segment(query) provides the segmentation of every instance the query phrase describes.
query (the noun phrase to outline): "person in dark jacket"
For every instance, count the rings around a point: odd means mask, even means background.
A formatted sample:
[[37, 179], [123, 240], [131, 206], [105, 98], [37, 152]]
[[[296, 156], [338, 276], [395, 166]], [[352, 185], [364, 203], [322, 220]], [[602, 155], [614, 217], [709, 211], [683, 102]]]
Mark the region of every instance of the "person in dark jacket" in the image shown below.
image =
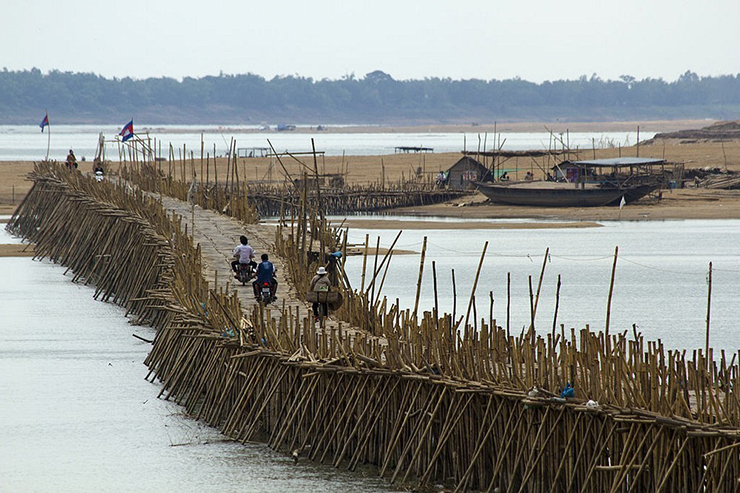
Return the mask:
[[269, 282], [271, 286], [271, 295], [276, 298], [276, 294], [278, 283], [275, 277], [275, 269], [273, 264], [269, 260], [268, 254], [262, 254], [261, 257], [262, 262], [257, 267], [257, 277], [253, 284], [254, 294], [259, 301], [260, 297], [259, 290], [263, 283]]

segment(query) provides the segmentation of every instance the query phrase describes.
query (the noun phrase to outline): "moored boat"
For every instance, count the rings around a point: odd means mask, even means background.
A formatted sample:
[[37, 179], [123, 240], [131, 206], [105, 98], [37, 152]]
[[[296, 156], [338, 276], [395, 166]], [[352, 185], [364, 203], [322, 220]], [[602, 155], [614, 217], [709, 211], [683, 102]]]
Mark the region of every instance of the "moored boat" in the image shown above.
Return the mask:
[[[493, 202], [516, 205], [552, 207], [595, 207], [635, 202], [661, 187], [664, 174], [662, 170], [664, 161], [657, 159], [631, 158], [613, 158], [588, 161], [567, 161], [553, 167], [554, 177], [548, 174], [549, 180], [545, 181], [529, 180], [515, 182], [501, 181], [494, 183], [476, 183], [478, 189]], [[661, 167], [661, 172], [657, 173], [652, 169], [656, 166]], [[526, 177], [531, 178], [532, 174], [528, 172]]]
[[658, 188], [658, 184], [650, 185], [639, 185], [623, 187], [604, 187], [597, 184], [585, 183], [576, 184], [545, 181], [525, 181], [527, 182], [495, 183], [478, 183], [478, 190], [494, 202], [515, 205], [540, 206], [547, 207], [595, 207], [621, 203], [622, 198], [628, 203], [638, 200]]

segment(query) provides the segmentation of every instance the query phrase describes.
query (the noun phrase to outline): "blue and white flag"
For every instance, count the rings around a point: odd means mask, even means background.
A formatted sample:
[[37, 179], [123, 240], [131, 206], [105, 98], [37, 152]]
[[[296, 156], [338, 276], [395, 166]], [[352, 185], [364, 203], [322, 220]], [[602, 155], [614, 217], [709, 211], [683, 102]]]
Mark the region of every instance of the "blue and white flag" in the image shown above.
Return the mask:
[[133, 123], [133, 119], [127, 124], [125, 125], [119, 134], [122, 138], [122, 142], [125, 142], [130, 139], [134, 137]]
[[45, 126], [49, 126], [49, 120], [48, 113], [47, 113], [40, 124], [39, 125], [43, 134], [44, 131]]

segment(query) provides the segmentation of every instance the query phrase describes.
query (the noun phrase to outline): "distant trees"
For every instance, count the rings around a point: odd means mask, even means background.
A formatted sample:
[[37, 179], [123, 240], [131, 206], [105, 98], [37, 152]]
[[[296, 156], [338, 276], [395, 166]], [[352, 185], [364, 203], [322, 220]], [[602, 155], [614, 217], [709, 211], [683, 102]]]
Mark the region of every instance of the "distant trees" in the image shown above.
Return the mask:
[[740, 119], [740, 74], [704, 78], [689, 70], [672, 82], [649, 78], [639, 80], [629, 75], [621, 75], [618, 80], [603, 80], [595, 74], [574, 80], [547, 81], [537, 84], [519, 79], [497, 80], [430, 78], [419, 80], [395, 80], [391, 75], [377, 69], [358, 79], [352, 74], [337, 80], [307, 78], [298, 76], [278, 76], [268, 80], [252, 73], [189, 78], [109, 79], [94, 74], [53, 71], [46, 74], [35, 68], [27, 71], [0, 71], [0, 123], [34, 123], [46, 107], [57, 122], [108, 122], [134, 117], [149, 123], [255, 123], [264, 122], [371, 123], [454, 122], [521, 120], [577, 119], [584, 120], [678, 118]]

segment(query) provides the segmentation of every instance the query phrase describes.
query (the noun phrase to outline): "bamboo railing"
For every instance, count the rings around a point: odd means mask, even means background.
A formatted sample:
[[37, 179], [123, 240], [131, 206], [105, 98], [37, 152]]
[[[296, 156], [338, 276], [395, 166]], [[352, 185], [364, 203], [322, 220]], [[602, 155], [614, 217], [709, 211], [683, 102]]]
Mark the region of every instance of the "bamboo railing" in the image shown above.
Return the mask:
[[[146, 362], [163, 385], [162, 396], [182, 404], [189, 413], [238, 440], [260, 439], [295, 456], [353, 469], [360, 464], [373, 464], [393, 482], [423, 485], [440, 484], [455, 490], [516, 491], [736, 491], [740, 474], [740, 403], [734, 391], [738, 383], [737, 354], [676, 351], [634, 333], [596, 334], [586, 328], [540, 334], [532, 328], [514, 336], [491, 319], [437, 313], [433, 310], [408, 310], [379, 297], [383, 263], [376, 258], [361, 289], [351, 289], [339, 263], [334, 272], [346, 301], [330, 323], [316, 324], [306, 309], [257, 306], [244, 316], [236, 297], [204, 280], [198, 249], [179, 218], [167, 216], [156, 200], [125, 183], [101, 185], [58, 166], [38, 165], [33, 176], [34, 186], [9, 223], [9, 229], [35, 242], [38, 254], [70, 267], [77, 281], [95, 284], [97, 297], [124, 305], [139, 321], [159, 328], [154, 346]], [[346, 247], [341, 231], [330, 228], [305, 191], [290, 219], [284, 216], [276, 234], [276, 253], [286, 260], [296, 290], [301, 293], [316, 266], [324, 263], [328, 252]], [[559, 397], [566, 382], [575, 388], [574, 398]]]

